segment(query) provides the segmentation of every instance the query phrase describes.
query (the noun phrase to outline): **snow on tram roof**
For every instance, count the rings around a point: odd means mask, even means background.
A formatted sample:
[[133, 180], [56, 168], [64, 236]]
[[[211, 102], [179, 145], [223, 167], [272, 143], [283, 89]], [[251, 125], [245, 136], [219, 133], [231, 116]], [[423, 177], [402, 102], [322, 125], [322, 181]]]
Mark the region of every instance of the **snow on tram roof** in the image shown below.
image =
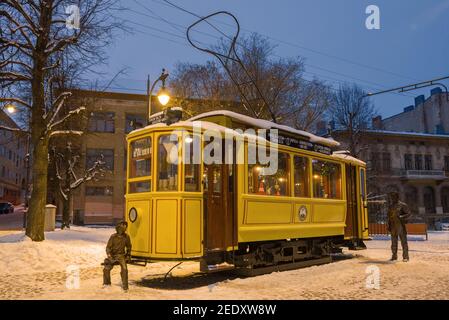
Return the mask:
[[232, 129], [212, 122], [206, 121], [192, 121], [189, 120], [185, 121], [181, 121], [168, 125], [164, 123], [160, 123], [149, 125], [145, 127], [137, 129], [129, 133], [129, 135], [134, 135], [140, 132], [145, 131], [149, 129], [163, 128], [178, 127], [185, 127], [189, 128], [200, 127], [201, 129], [215, 131], [233, 136], [237, 136], [249, 138], [253, 140], [269, 142], [266, 139], [259, 136], [248, 133], [241, 133]]
[[262, 129], [277, 129], [309, 138], [310, 142], [319, 143], [327, 146], [334, 147], [340, 146], [340, 143], [332, 139], [320, 137], [305, 131], [295, 129], [291, 127], [284, 125], [277, 124], [273, 122], [266, 120], [253, 118], [245, 115], [230, 111], [226, 110], [217, 110], [219, 111], [214, 111], [203, 113], [187, 120], [190, 121], [194, 121], [202, 119], [207, 117], [224, 115], [233, 118]]
[[349, 151], [335, 151], [337, 152], [333, 152], [332, 157], [334, 157], [358, 164], [359, 165], [366, 166], [366, 163], [363, 161], [354, 157], [349, 154]]

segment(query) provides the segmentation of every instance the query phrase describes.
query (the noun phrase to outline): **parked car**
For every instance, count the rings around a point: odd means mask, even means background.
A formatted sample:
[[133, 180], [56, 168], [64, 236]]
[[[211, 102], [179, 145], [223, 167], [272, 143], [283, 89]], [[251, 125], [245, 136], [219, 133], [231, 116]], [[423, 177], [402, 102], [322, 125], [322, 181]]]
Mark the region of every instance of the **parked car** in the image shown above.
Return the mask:
[[441, 231], [449, 231], [449, 218], [443, 218], [435, 223], [435, 226], [436, 230]]
[[14, 207], [11, 203], [7, 202], [0, 202], [0, 214], [5, 214], [14, 213]]

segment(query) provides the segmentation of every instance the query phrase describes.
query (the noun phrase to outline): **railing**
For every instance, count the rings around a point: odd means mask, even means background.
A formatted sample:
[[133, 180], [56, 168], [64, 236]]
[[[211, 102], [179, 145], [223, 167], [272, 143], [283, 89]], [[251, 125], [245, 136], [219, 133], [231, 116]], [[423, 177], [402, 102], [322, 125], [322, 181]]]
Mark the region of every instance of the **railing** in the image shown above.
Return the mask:
[[405, 177], [419, 177], [438, 178], [443, 179], [447, 177], [445, 171], [441, 170], [402, 170], [402, 174], [401, 175]]

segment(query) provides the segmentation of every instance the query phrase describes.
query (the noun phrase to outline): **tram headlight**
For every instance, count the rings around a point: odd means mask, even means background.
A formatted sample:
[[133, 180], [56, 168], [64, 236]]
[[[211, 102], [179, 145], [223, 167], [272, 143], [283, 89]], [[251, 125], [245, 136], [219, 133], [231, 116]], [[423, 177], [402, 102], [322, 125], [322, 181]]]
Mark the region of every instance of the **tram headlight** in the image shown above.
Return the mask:
[[138, 216], [137, 211], [135, 208], [131, 208], [129, 212], [129, 215], [128, 216], [130, 221], [133, 223], [136, 221]]
[[307, 213], [307, 208], [304, 206], [302, 206], [299, 211], [299, 220], [302, 222], [306, 221], [308, 212]]

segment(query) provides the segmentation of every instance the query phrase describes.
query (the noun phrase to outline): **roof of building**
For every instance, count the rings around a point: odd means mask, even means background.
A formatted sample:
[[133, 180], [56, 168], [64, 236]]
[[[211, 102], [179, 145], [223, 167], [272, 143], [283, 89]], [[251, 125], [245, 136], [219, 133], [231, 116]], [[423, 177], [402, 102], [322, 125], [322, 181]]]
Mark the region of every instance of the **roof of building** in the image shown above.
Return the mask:
[[404, 111], [390, 116], [382, 119], [382, 121], [390, 120], [395, 118], [403, 116], [404, 114], [408, 114], [414, 112], [412, 111], [416, 111], [416, 108], [422, 105], [425, 105], [428, 101], [432, 99], [433, 95], [437, 95], [444, 96], [446, 95], [446, 92], [441, 92], [429, 96], [421, 103], [417, 105], [413, 105], [414, 109], [409, 111]]
[[17, 124], [4, 110], [0, 109], [0, 125], [4, 125], [4, 126], [16, 129], [20, 129], [20, 128]]
[[[365, 133], [376, 135], [398, 136], [422, 138], [430, 138], [445, 139], [449, 139], [449, 133], [448, 135], [440, 134], [432, 134], [426, 133], [412, 132], [402, 131], [380, 130], [364, 130]], [[347, 131], [345, 130], [336, 130], [333, 132], [339, 132], [343, 133]]]

